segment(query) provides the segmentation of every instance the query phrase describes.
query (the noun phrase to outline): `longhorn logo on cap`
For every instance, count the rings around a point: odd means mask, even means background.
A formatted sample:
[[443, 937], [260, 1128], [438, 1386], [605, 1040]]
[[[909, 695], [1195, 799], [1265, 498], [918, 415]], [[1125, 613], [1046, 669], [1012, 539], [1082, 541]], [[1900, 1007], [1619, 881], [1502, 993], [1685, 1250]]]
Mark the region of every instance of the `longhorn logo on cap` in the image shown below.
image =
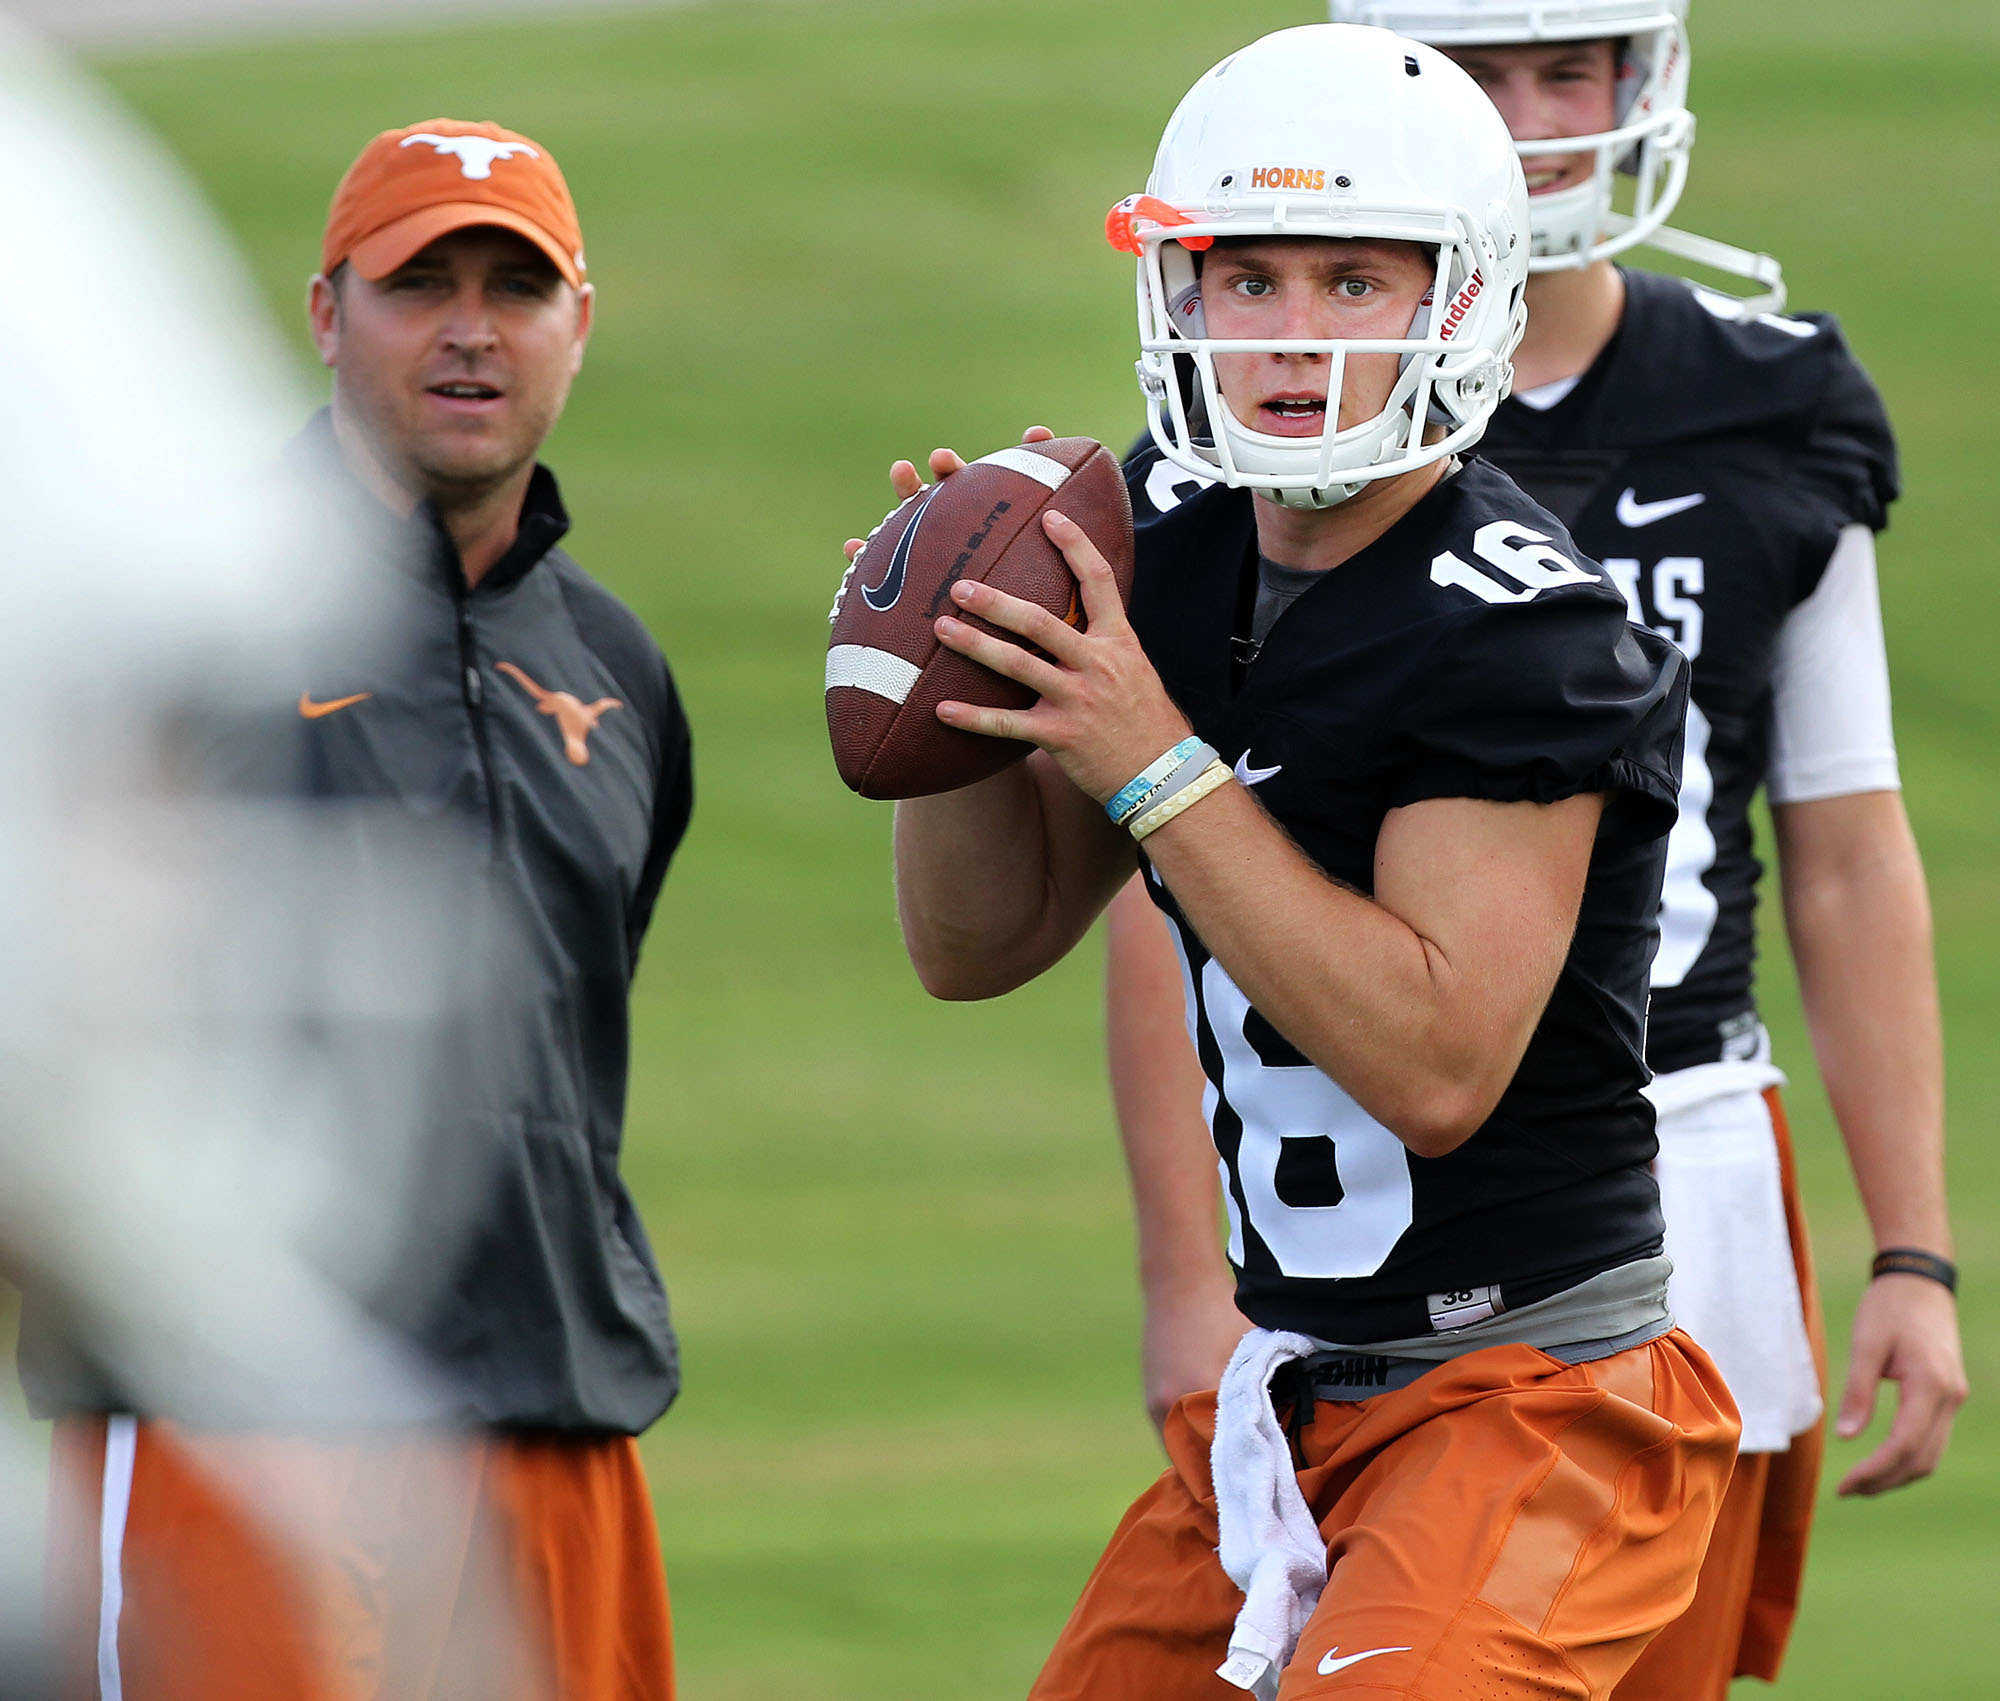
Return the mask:
[[539, 159], [537, 151], [524, 143], [499, 141], [476, 135], [443, 136], [432, 133], [418, 133], [405, 138], [400, 145], [405, 148], [418, 143], [431, 144], [439, 155], [453, 155], [460, 159], [462, 174], [467, 179], [478, 180], [491, 178], [493, 163], [519, 154]]

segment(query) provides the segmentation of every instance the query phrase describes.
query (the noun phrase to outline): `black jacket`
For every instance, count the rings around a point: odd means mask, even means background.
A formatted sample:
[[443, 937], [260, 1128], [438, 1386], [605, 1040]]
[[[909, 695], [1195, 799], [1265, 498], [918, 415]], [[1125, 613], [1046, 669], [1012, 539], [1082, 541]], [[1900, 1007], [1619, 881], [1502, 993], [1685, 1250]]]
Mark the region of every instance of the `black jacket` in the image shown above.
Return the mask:
[[[479, 1201], [445, 1266], [369, 1297], [374, 1309], [442, 1375], [455, 1421], [514, 1428], [637, 1434], [663, 1412], [678, 1390], [678, 1361], [665, 1293], [640, 1218], [618, 1172], [628, 1074], [630, 982], [656, 895], [691, 814], [690, 734], [665, 660], [640, 621], [557, 546], [569, 525], [553, 475], [536, 468], [512, 548], [469, 590], [449, 535], [428, 505], [406, 522], [393, 517], [341, 467], [325, 413], [293, 445], [292, 457], [333, 468], [342, 521], [360, 527], [388, 609], [371, 633], [325, 640], [303, 664], [299, 700], [270, 707], [263, 739], [237, 739], [229, 787], [322, 799], [394, 801], [399, 817], [442, 826], [499, 916], [508, 954], [479, 968], [490, 994], [477, 1022], [500, 1069], [467, 1068], [433, 1094], [449, 1152], [473, 1155]], [[33, 1403], [43, 1412], [125, 1406], [115, 1386], [41, 1329], [24, 1329], [22, 1372]], [[424, 1201], [411, 1202], [412, 1252], [420, 1254]]]

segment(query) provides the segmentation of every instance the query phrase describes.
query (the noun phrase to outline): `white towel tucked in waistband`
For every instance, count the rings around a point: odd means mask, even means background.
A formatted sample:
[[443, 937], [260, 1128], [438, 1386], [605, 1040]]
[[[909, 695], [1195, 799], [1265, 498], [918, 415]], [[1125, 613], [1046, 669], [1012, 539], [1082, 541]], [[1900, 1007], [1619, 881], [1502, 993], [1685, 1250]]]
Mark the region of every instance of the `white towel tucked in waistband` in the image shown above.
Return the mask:
[[1706, 1073], [1692, 1070], [1660, 1078], [1657, 1175], [1666, 1225], [1666, 1250], [1674, 1266], [1668, 1296], [1676, 1323], [1712, 1355], [1742, 1414], [1741, 1452], [1781, 1452], [1818, 1418], [1824, 1405], [1808, 1337], [1784, 1208], [1780, 1165], [1768, 1105], [1756, 1087], [1697, 1094], [1683, 1078]]
[[1218, 1510], [1219, 1558], [1227, 1574], [1246, 1593], [1218, 1676], [1266, 1701], [1275, 1696], [1278, 1680], [1327, 1581], [1327, 1548], [1297, 1483], [1290, 1447], [1277, 1421], [1267, 1390], [1272, 1375], [1282, 1366], [1319, 1350], [1316, 1343], [1301, 1335], [1253, 1328], [1243, 1336], [1221, 1381], [1211, 1467]]

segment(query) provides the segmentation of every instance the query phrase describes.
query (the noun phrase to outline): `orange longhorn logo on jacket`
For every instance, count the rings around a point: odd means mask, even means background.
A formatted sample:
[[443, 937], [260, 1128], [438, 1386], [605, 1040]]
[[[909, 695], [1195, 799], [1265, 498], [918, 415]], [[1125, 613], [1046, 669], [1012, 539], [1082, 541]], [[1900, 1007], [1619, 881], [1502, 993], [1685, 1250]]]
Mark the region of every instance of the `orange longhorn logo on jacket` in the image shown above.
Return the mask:
[[536, 703], [541, 714], [555, 718], [561, 733], [567, 759], [576, 766], [588, 765], [590, 758], [586, 740], [604, 713], [624, 706], [619, 700], [605, 697], [587, 705], [570, 692], [545, 690], [515, 664], [503, 661], [495, 665], [516, 680]]

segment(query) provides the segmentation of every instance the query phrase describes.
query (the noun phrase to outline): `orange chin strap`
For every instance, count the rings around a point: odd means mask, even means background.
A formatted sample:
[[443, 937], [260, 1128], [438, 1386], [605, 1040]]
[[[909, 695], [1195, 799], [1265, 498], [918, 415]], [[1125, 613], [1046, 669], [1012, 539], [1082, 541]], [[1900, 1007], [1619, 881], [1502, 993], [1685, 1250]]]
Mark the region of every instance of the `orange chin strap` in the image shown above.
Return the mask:
[[[1163, 229], [1192, 225], [1197, 221], [1165, 201], [1149, 194], [1138, 194], [1126, 198], [1115, 205], [1106, 216], [1106, 237], [1111, 246], [1120, 251], [1138, 255], [1144, 250], [1136, 226], [1140, 219]], [[1211, 235], [1183, 239], [1183, 246], [1198, 252], [1210, 248], [1215, 240]]]

